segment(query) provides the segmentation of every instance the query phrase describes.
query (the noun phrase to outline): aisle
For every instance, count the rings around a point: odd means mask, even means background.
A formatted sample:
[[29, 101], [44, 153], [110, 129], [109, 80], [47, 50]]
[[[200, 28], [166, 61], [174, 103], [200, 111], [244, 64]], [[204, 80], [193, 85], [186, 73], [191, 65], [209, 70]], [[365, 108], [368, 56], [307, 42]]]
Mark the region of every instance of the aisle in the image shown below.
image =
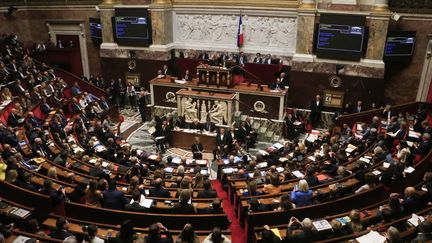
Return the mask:
[[222, 188], [221, 182], [218, 180], [213, 180], [212, 183], [213, 188], [217, 191], [218, 197], [223, 200], [223, 206], [224, 212], [228, 215], [228, 219], [232, 221], [231, 225], [230, 226], [231, 234], [231, 238], [233, 243], [246, 243], [246, 239], [247, 239], [245, 230], [240, 226], [240, 222], [238, 220], [235, 215], [234, 207], [230, 202], [228, 198], [227, 192], [225, 192]]

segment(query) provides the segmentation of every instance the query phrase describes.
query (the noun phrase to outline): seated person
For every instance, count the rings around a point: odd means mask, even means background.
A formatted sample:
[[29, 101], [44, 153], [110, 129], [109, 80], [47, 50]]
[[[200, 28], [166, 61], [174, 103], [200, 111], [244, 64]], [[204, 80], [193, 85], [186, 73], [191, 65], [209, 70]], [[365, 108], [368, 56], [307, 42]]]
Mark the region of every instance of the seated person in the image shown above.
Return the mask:
[[149, 232], [147, 236], [145, 238], [145, 242], [152, 242], [165, 243], [169, 243], [173, 242], [173, 239], [171, 234], [167, 228], [160, 223], [156, 223], [149, 226]]
[[117, 189], [117, 184], [115, 180], [110, 180], [108, 190], [104, 191], [103, 194], [104, 208], [114, 209], [118, 210], [122, 210], [124, 207], [124, 205], [128, 203], [128, 199], [125, 197], [123, 192], [118, 190]]
[[215, 123], [211, 122], [210, 118], [207, 118], [206, 121], [207, 122], [201, 125], [203, 126], [201, 126], [204, 131], [210, 132], [214, 133], [216, 131], [216, 127]]
[[189, 126], [189, 129], [200, 130], [202, 130], [202, 127], [198, 119], [193, 119]]
[[[314, 239], [317, 239], [318, 234], [314, 229], [312, 222], [312, 220], [308, 218], [304, 218], [302, 222], [300, 222], [297, 218], [293, 217], [292, 217], [289, 222], [286, 235], [286, 240], [289, 242], [312, 242], [316, 240]], [[301, 226], [301, 231], [298, 233], [294, 233], [293, 230], [293, 224], [297, 224]]]
[[185, 81], [192, 81], [192, 75], [190, 74], [188, 68], [185, 72], [185, 74], [182, 80]]
[[277, 243], [281, 242], [281, 239], [273, 233], [268, 225], [264, 225], [263, 230], [261, 233], [262, 242], [271, 243]]
[[69, 232], [68, 231], [69, 227], [69, 223], [63, 216], [56, 221], [56, 229], [51, 232], [50, 237], [62, 240], [66, 239], [68, 237], [73, 236], [73, 234]]
[[354, 209], [350, 211], [349, 216], [350, 220], [349, 225], [348, 224], [350, 230], [354, 233], [360, 232], [365, 229], [364, 228], [363, 223], [362, 223], [359, 210], [356, 210]]
[[269, 211], [270, 209], [269, 205], [260, 203], [257, 199], [258, 198], [251, 198], [249, 204], [249, 211], [252, 212], [262, 212]]
[[200, 210], [199, 212], [203, 214], [219, 214], [223, 213], [223, 211], [221, 207], [221, 199], [217, 198], [215, 198], [210, 206], [206, 208]]
[[312, 204], [312, 194], [313, 196], [312, 190], [310, 190], [306, 180], [302, 179], [301, 181], [300, 179], [298, 186], [295, 187], [291, 194], [291, 199], [296, 205], [296, 207], [300, 207], [305, 206]]
[[205, 238], [203, 242], [204, 243], [212, 243], [216, 242], [223, 243], [231, 243], [231, 240], [222, 234], [221, 229], [216, 227], [214, 229], [213, 227], [212, 233]]
[[278, 175], [272, 175], [270, 178], [270, 184], [266, 184], [263, 189], [264, 193], [271, 194], [277, 194], [281, 193], [281, 188], [279, 179]]
[[211, 184], [210, 180], [205, 180], [203, 183], [204, 190], [200, 190], [198, 193], [197, 198], [213, 198], [217, 197], [217, 195], [216, 191], [211, 188]]
[[174, 204], [172, 211], [173, 214], [195, 214], [196, 212], [196, 208], [191, 203], [191, 194], [189, 190], [182, 190], [181, 192], [180, 190], [180, 195], [179, 202]]
[[154, 187], [149, 190], [149, 196], [152, 197], [170, 198], [171, 198], [171, 195], [169, 191], [163, 187], [163, 181], [161, 178], [157, 178], [153, 183]]
[[131, 194], [132, 196], [132, 198], [131, 203], [125, 205], [125, 209], [126, 211], [141, 212], [148, 212], [148, 209], [145, 207], [140, 205], [141, 197], [142, 193], [138, 190], [133, 190]]

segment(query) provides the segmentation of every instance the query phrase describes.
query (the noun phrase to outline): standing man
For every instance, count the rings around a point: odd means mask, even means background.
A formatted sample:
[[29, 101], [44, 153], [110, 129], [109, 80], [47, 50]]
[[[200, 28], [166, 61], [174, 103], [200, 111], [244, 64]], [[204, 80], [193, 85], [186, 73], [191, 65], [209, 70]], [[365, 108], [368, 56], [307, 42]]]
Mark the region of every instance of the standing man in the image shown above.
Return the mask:
[[228, 150], [228, 146], [232, 143], [229, 138], [230, 138], [225, 132], [225, 128], [221, 127], [219, 130], [219, 132], [216, 137], [216, 143], [217, 147], [216, 147], [213, 152], [215, 160], [217, 158], [216, 154], [221, 154], [226, 155], [226, 154]]
[[146, 108], [147, 104], [146, 99], [146, 95], [144, 90], [141, 90], [140, 94], [139, 92], [138, 104], [139, 110], [143, 124], [146, 120]]
[[311, 112], [310, 116], [310, 120], [313, 128], [316, 128], [319, 124], [321, 119], [322, 105], [323, 107], [320, 95], [316, 95], [316, 96], [315, 100], [311, 102], [310, 108]]
[[198, 160], [202, 159], [203, 147], [202, 143], [200, 141], [199, 137], [195, 137], [195, 141], [193, 145], [192, 143], [191, 149], [193, 154], [193, 159]]

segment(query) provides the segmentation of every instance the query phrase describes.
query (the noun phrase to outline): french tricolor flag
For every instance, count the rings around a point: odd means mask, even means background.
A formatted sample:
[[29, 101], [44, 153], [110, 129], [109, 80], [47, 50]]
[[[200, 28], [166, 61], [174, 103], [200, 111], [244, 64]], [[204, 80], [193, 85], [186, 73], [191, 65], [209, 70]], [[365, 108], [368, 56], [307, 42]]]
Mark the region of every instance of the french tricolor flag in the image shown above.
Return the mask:
[[240, 15], [238, 28], [237, 45], [239, 47], [243, 46], [244, 42], [244, 35], [243, 30], [244, 32], [244, 26], [242, 20], [242, 15]]

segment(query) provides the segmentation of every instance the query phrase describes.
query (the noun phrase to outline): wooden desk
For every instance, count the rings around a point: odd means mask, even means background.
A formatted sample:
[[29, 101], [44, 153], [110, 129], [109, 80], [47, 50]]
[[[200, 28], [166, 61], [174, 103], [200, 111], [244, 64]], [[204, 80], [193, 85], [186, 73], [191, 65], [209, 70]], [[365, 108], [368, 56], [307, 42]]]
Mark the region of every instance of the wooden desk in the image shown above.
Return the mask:
[[[196, 90], [196, 91], [207, 92], [237, 94], [240, 101], [238, 106], [238, 110], [248, 114], [252, 117], [269, 118], [282, 121], [284, 109], [285, 101], [288, 93], [287, 89], [281, 92], [273, 92], [266, 86], [261, 86], [263, 90], [259, 90], [257, 83], [249, 85], [245, 84], [240, 84], [233, 87], [229, 88], [223, 86], [199, 84], [197, 79], [184, 83], [179, 83], [171, 82], [171, 77], [165, 78], [156, 78], [150, 81], [150, 88], [152, 101], [151, 104], [158, 107], [166, 107], [172, 109], [177, 109], [177, 102], [170, 98], [174, 94], [181, 89]], [[257, 108], [262, 111], [254, 110], [254, 105], [258, 102]]]
[[216, 139], [215, 135], [199, 133], [193, 133], [187, 132], [180, 130], [173, 130], [172, 134], [173, 138], [173, 146], [179, 148], [191, 150], [191, 146], [194, 142], [195, 137], [199, 137], [204, 149], [207, 152], [211, 152], [216, 146]]

